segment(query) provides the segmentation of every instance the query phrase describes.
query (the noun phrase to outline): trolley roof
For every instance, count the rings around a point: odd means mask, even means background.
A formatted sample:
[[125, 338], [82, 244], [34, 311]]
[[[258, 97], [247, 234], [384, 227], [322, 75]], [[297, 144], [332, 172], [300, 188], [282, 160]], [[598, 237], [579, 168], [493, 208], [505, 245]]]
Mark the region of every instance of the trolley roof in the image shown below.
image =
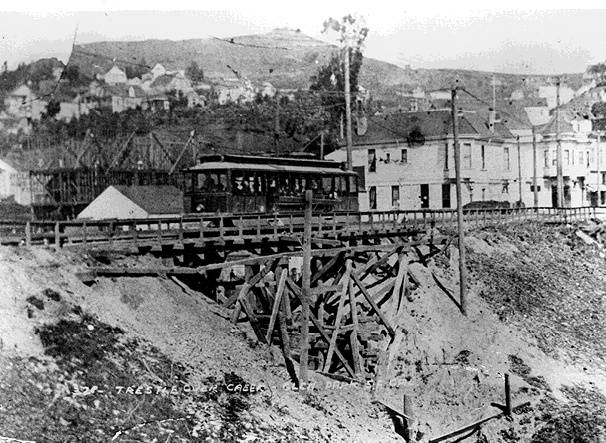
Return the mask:
[[200, 157], [200, 163], [193, 167], [186, 170], [191, 172], [200, 171], [235, 170], [250, 171], [291, 172], [314, 175], [358, 175], [354, 172], [341, 169], [341, 164], [330, 160], [301, 159], [284, 157], [252, 156], [244, 155], [229, 155], [205, 155]]

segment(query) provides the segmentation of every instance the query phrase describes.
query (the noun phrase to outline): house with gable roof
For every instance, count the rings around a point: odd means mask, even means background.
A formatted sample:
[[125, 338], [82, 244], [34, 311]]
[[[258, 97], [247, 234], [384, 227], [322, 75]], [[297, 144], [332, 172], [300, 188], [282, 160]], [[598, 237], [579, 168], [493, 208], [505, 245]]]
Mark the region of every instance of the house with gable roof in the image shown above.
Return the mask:
[[112, 218], [119, 219], [140, 219], [170, 217], [182, 215], [184, 211], [183, 192], [173, 186], [129, 186], [111, 185], [95, 198], [76, 218], [95, 220]]
[[[369, 117], [366, 132], [353, 135], [353, 166], [360, 176], [363, 189], [359, 196], [359, 210], [429, 209], [456, 208], [454, 157], [454, 143], [450, 111], [444, 110], [417, 112], [400, 112]], [[461, 150], [461, 169], [463, 185], [463, 204], [480, 201], [494, 201], [515, 203], [520, 197], [514, 184], [517, 178], [517, 157], [514, 150], [515, 138], [502, 122], [490, 121], [473, 112], [463, 112], [459, 119], [459, 139]], [[346, 161], [346, 149], [344, 143], [341, 148], [325, 157], [340, 162]]]

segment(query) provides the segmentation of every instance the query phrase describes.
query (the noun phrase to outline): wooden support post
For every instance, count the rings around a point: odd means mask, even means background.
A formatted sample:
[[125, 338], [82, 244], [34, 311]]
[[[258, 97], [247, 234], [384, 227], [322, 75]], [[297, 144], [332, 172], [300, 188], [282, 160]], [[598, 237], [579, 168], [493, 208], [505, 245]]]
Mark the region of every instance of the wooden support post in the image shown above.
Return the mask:
[[199, 236], [201, 243], [204, 243], [204, 222], [203, 217], [200, 218], [199, 231]]
[[512, 412], [511, 397], [509, 374], [505, 372], [505, 413], [507, 416], [511, 416]]
[[344, 306], [349, 286], [349, 281], [351, 274], [351, 261], [349, 258], [346, 262], [346, 270], [342, 279], [343, 287], [339, 300], [338, 308], [334, 325], [334, 330], [330, 342], [323, 371], [328, 373], [329, 371], [332, 360], [332, 356], [335, 350], [337, 340], [344, 311]]
[[302, 294], [301, 301], [302, 305], [301, 326], [301, 342], [300, 363], [299, 378], [304, 385], [307, 384], [308, 378], [307, 372], [308, 368], [309, 327], [309, 307], [311, 296], [311, 245], [312, 223], [312, 203], [313, 195], [312, 190], [306, 190], [305, 195], [304, 231], [303, 240], [303, 253], [302, 276]]
[[25, 243], [27, 247], [31, 246], [32, 236], [32, 230], [30, 221], [28, 221], [26, 222], [25, 231]]
[[393, 338], [395, 335], [395, 330], [391, 326], [386, 318], [372, 297], [368, 292], [364, 286], [355, 273], [351, 275], [352, 277], [366, 299], [373, 309], [377, 314], [388, 331]]
[[396, 312], [399, 312], [401, 301], [402, 287], [405, 279], [407, 275], [408, 267], [406, 254], [401, 254], [399, 258], [398, 263], [399, 267], [392, 294], [392, 298], [397, 299], [397, 308]]
[[350, 347], [352, 355], [353, 369], [358, 374], [362, 373], [362, 369], [360, 361], [360, 354], [358, 336], [358, 328], [357, 305], [355, 296], [354, 294], [353, 281], [350, 277], [349, 282], [349, 297], [351, 317], [352, 321], [353, 329], [350, 334]]
[[58, 251], [61, 247], [61, 234], [60, 223], [56, 221], [54, 229], [55, 245], [55, 249]]
[[463, 207], [461, 187], [461, 168], [460, 149], [458, 135], [458, 111], [456, 107], [457, 89], [456, 87], [452, 89], [451, 98], [451, 111], [453, 123], [453, 130], [455, 161], [456, 185], [457, 207], [458, 243], [459, 251], [460, 309], [463, 314], [467, 316], [466, 289], [466, 275], [465, 252], [464, 237], [463, 214]]
[[268, 328], [266, 335], [266, 339], [267, 343], [271, 344], [271, 339], [277, 316], [281, 306], [282, 295], [285, 289], [286, 279], [288, 272], [286, 268], [283, 268], [280, 275], [277, 288], [272, 311]]
[[[249, 292], [250, 286], [246, 283], [244, 283], [241, 288], [239, 292], [234, 310], [232, 314], [232, 318], [231, 319], [232, 323], [237, 323], [240, 315], [241, 309], [241, 305], [238, 301], [246, 296], [245, 295]], [[227, 303], [226, 301], [226, 305], [227, 307]]]
[[247, 294], [245, 294], [238, 299], [238, 300], [242, 308], [245, 312], [254, 331], [258, 339], [262, 342], [267, 343], [263, 334], [262, 334], [258, 320], [254, 312], [253, 307], [249, 303], [247, 298]]
[[406, 434], [405, 438], [407, 442], [414, 442], [414, 418], [415, 414], [413, 409], [411, 397], [405, 394], [403, 396], [403, 414], [406, 421]]
[[296, 387], [299, 387], [299, 380], [296, 372], [295, 365], [292, 359], [290, 344], [290, 338], [287, 329], [287, 313], [290, 309], [290, 302], [287, 294], [282, 300], [278, 317], [278, 321], [280, 332], [282, 351], [287, 371]]

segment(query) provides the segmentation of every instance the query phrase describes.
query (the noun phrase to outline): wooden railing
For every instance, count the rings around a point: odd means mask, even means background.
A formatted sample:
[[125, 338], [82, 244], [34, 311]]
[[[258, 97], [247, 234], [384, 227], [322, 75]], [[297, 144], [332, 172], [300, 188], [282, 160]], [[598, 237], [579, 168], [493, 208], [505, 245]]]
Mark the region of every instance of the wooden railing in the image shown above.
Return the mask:
[[[123, 219], [55, 221], [20, 221], [0, 220], [0, 244], [48, 244], [59, 248], [65, 245], [82, 245], [87, 246], [92, 244], [126, 242], [137, 246], [151, 244], [174, 243], [191, 241], [200, 242], [221, 240], [226, 241], [239, 239], [248, 240], [263, 238], [279, 239], [285, 237], [300, 236], [303, 230], [303, 213], [283, 214], [190, 214], [179, 217], [144, 219]], [[455, 227], [457, 222], [456, 210], [439, 209], [433, 210], [367, 211], [353, 212], [335, 212], [315, 214], [312, 218], [312, 232], [315, 237], [336, 238], [351, 235], [376, 234], [393, 235], [410, 230], [425, 230], [437, 227]], [[585, 220], [597, 217], [596, 208], [586, 207], [558, 209], [544, 208], [483, 209], [464, 210], [464, 222], [468, 228], [509, 223], [541, 222], [565, 223]]]

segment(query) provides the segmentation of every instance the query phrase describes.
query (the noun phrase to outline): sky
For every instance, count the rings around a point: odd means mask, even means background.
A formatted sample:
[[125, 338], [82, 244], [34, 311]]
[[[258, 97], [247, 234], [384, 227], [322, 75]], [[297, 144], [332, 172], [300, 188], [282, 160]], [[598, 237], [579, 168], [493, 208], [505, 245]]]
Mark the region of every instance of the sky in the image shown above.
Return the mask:
[[588, 64], [606, 60], [606, 9], [599, 9], [600, 1], [584, 0], [582, 10], [562, 9], [571, 4], [558, 0], [532, 2], [533, 9], [528, 9], [529, 1], [509, 0], [506, 8], [483, 0], [461, 0], [454, 2], [430, 0], [413, 3], [403, 1], [367, 0], [332, 1], [320, 0], [291, 1], [285, 0], [224, 0], [212, 3], [189, 0], [158, 1], [154, 0], [89, 0], [85, 1], [57, 0], [51, 2], [22, 0], [0, 8], [0, 61], [7, 60], [11, 69], [19, 62], [54, 56], [66, 61], [73, 42], [82, 43], [105, 40], [187, 39], [231, 36], [267, 32], [278, 27], [298, 29], [311, 36], [334, 43], [335, 36], [321, 33], [323, 21], [330, 17], [340, 17], [351, 12], [363, 18], [370, 31], [364, 49], [365, 55], [402, 66], [409, 65], [414, 68], [453, 68], [528, 74], [550, 74], [583, 72]]

